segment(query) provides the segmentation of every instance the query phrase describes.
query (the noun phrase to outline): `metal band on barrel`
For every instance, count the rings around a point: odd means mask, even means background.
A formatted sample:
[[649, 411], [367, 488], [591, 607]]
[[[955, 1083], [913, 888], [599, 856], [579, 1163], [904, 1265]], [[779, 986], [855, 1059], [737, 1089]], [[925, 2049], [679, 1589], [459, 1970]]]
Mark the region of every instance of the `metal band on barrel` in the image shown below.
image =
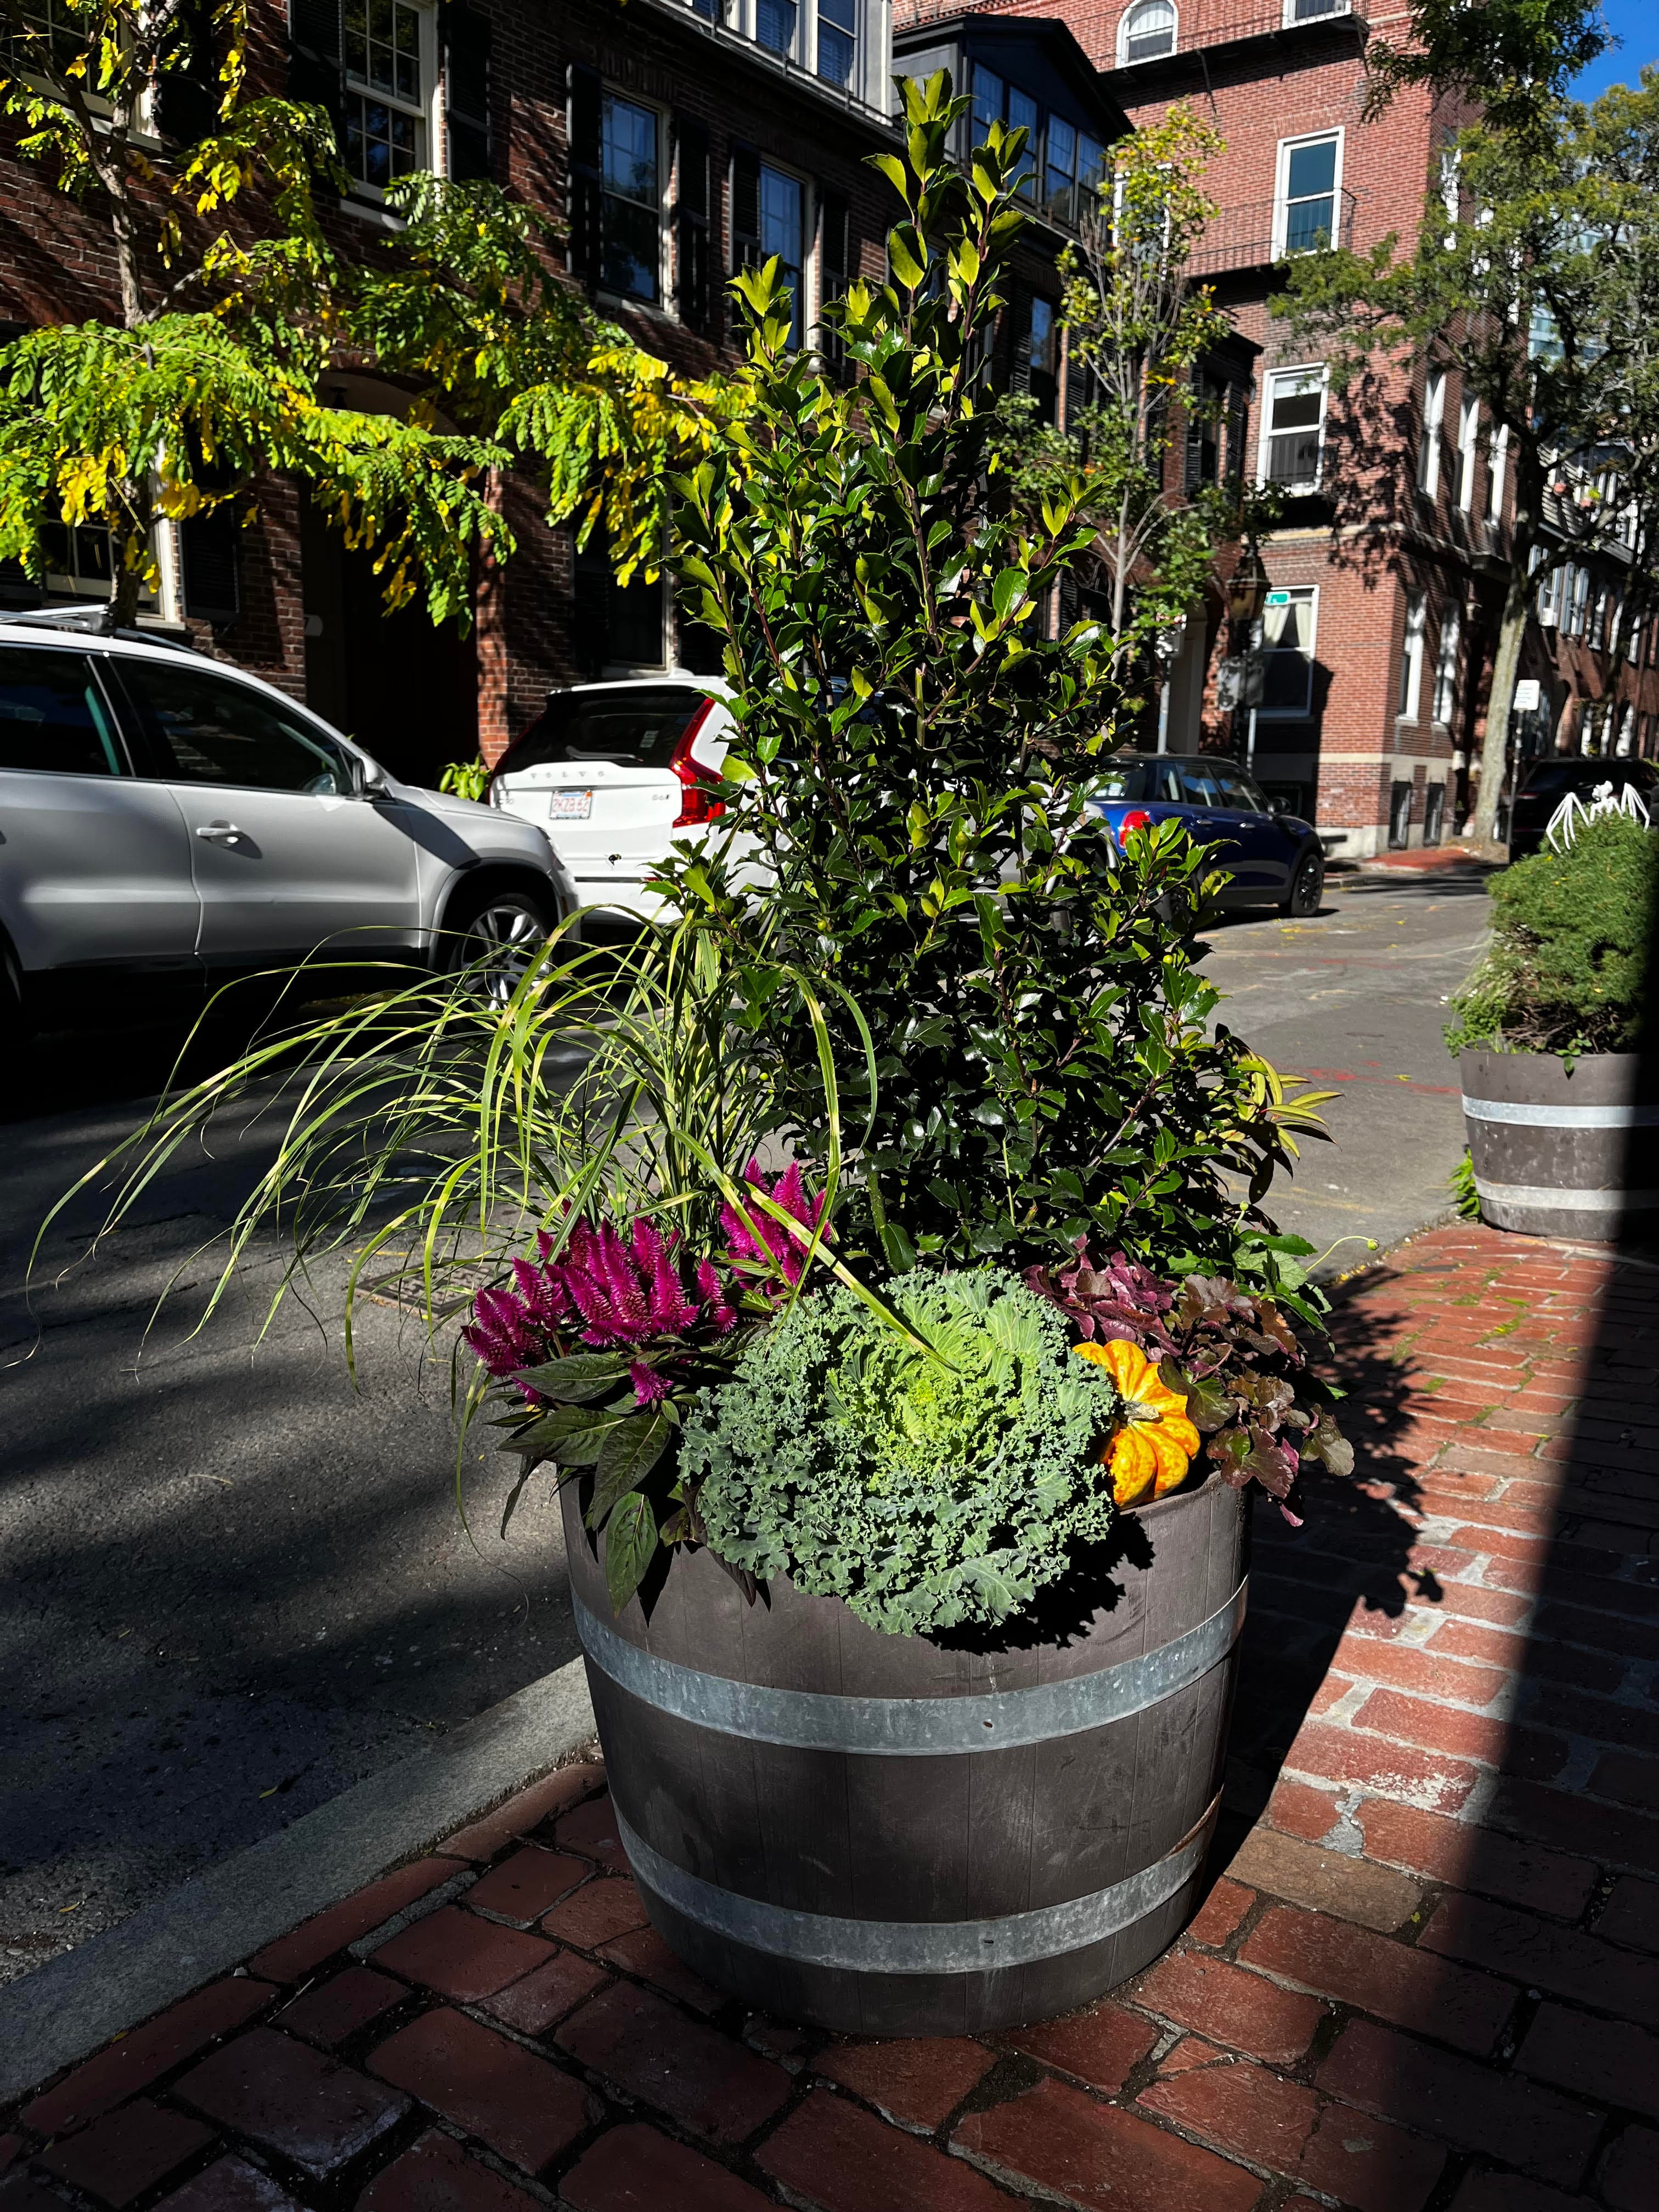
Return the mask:
[[1659, 1127], [1659, 1104], [1553, 1105], [1492, 1101], [1465, 1097], [1462, 1108], [1467, 1117], [1483, 1121], [1526, 1127], [1590, 1130]]
[[574, 1598], [575, 1626], [587, 1656], [605, 1675], [641, 1701], [686, 1723], [750, 1741], [868, 1755], [951, 1755], [1043, 1742], [1090, 1730], [1150, 1707], [1199, 1680], [1228, 1656], [1243, 1626], [1247, 1586], [1242, 1583], [1229, 1600], [1203, 1623], [1154, 1650], [1077, 1678], [998, 1692], [922, 1698], [841, 1696], [778, 1688], [735, 1680], [663, 1659], [629, 1642]]
[[1080, 1899], [994, 1919], [957, 1922], [901, 1922], [854, 1919], [779, 1907], [721, 1888], [672, 1863], [639, 1838], [611, 1802], [618, 1832], [637, 1881], [683, 1917], [724, 1938], [770, 1955], [814, 1966], [871, 1973], [951, 1975], [1006, 1969], [1075, 1952], [1131, 1926], [1175, 1897], [1200, 1865], [1218, 1803], [1218, 1796], [1194, 1830], [1162, 1860], [1117, 1883]]
[[1573, 1186], [1533, 1186], [1495, 1182], [1476, 1175], [1476, 1189], [1480, 1198], [1493, 1204], [1516, 1208], [1604, 1214], [1659, 1207], [1659, 1190]]

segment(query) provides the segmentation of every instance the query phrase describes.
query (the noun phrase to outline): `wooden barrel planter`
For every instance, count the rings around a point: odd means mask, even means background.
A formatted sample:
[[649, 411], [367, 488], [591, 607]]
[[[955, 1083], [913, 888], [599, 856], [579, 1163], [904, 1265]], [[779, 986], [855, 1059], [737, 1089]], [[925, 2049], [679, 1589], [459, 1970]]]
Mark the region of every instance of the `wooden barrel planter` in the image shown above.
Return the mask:
[[703, 1978], [772, 2014], [841, 2031], [903, 2037], [1000, 2028], [1074, 2009], [1139, 1970], [1165, 1949], [1192, 1912], [1218, 1802], [1246, 1583], [1247, 1498], [1215, 1477], [1126, 1517], [1124, 1555], [1054, 1632], [1032, 1628], [988, 1650], [873, 1632], [842, 1603], [775, 1582], [753, 1607], [707, 1551], [677, 1555], [647, 1620], [637, 1598], [614, 1620], [574, 1483], [564, 1491], [565, 1529], [576, 1616], [620, 1833], [653, 1923]]
[[1659, 1127], [1659, 1090], [1653, 1068], [1637, 1053], [1581, 1056], [1569, 1075], [1560, 1059], [1552, 1054], [1468, 1050], [1460, 1054], [1459, 1067], [1471, 1159], [1483, 1219], [1499, 1228], [1543, 1236], [1612, 1240], [1630, 1216], [1653, 1218], [1659, 1206], [1659, 1149], [1638, 1133]]

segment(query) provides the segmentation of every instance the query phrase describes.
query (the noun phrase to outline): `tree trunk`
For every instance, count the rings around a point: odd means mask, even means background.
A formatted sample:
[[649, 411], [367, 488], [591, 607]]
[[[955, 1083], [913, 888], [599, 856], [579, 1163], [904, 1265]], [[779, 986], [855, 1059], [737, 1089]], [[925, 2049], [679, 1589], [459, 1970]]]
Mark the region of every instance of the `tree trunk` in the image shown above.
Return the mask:
[[1474, 829], [1476, 841], [1483, 843], [1495, 841], [1498, 809], [1507, 764], [1509, 732], [1521, 656], [1529, 611], [1530, 582], [1524, 556], [1517, 546], [1517, 556], [1511, 564], [1499, 626], [1487, 710]]

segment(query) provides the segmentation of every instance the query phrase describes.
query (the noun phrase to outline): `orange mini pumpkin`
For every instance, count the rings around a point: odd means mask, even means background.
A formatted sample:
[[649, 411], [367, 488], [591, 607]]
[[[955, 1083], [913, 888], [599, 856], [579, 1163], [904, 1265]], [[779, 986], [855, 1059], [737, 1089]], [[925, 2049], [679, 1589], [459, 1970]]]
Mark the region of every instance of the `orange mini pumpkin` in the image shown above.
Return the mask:
[[1114, 1433], [1102, 1458], [1110, 1468], [1115, 1504], [1124, 1508], [1144, 1501], [1148, 1494], [1160, 1498], [1180, 1484], [1200, 1446], [1199, 1431], [1186, 1416], [1187, 1397], [1169, 1389], [1160, 1379], [1156, 1363], [1127, 1340], [1113, 1340], [1104, 1344], [1090, 1342], [1073, 1347], [1078, 1356], [1106, 1369], [1131, 1410], [1127, 1420]]

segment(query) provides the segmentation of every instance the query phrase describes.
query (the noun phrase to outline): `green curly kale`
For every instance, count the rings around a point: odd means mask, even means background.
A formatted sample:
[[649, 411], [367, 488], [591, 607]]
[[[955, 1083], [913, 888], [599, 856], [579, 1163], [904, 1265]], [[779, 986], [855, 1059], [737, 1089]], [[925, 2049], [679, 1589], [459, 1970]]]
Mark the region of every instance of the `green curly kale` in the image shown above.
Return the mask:
[[801, 1296], [776, 1326], [750, 1344], [731, 1380], [705, 1394], [686, 1419], [680, 1463], [715, 1552], [763, 1579], [782, 1573], [808, 1593], [838, 1595], [876, 1629], [897, 1634], [1005, 1620], [1064, 1571], [1073, 1542], [1103, 1538], [1115, 1517], [1109, 1476], [1097, 1458], [1120, 1406], [1109, 1376], [1073, 1356], [1064, 1318], [1005, 1270], [899, 1278], [886, 1287], [890, 1302], [942, 1355], [933, 1359], [840, 1286]]

